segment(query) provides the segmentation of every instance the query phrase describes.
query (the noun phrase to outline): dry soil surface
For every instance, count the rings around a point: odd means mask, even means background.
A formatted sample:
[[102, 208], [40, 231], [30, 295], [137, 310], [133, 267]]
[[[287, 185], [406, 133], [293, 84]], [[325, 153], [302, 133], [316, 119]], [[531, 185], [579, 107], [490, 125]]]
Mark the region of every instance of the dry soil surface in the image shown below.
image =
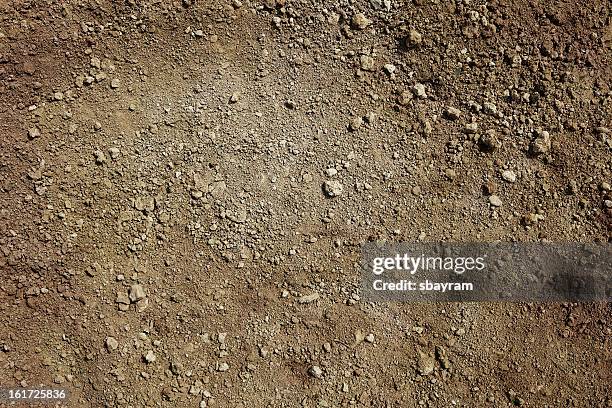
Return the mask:
[[0, 4], [0, 387], [63, 387], [71, 392], [66, 407], [611, 407], [612, 360], [610, 303], [368, 303], [361, 298], [358, 268], [361, 244], [368, 241], [558, 241], [609, 242], [612, 229], [612, 6], [607, 0], [420, 0], [294, 1], [2, 0]]

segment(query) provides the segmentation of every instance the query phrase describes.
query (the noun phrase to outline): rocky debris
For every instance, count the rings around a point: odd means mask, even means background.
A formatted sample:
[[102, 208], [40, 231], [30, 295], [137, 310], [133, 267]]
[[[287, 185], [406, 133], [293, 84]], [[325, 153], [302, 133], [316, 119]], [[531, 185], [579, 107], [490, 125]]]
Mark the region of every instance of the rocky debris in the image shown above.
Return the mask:
[[106, 157], [104, 153], [100, 150], [96, 150], [94, 153], [95, 161], [96, 164], [101, 165], [105, 163], [106, 161]]
[[366, 55], [362, 55], [360, 58], [360, 68], [365, 71], [374, 71], [374, 59], [370, 56]]
[[141, 300], [146, 298], [146, 294], [144, 289], [142, 285], [138, 284], [134, 284], [130, 287], [129, 294], [129, 298], [132, 303], [135, 303]]
[[32, 128], [31, 127], [28, 131], [28, 138], [32, 140], [40, 137], [41, 135], [40, 129], [36, 127]]
[[113, 337], [107, 337], [105, 341], [105, 345], [109, 352], [117, 349], [119, 344], [117, 340]]
[[436, 358], [439, 362], [442, 369], [449, 370], [451, 367], [451, 363], [447, 355], [447, 352], [445, 348], [441, 346], [436, 346], [435, 349], [435, 354]]
[[464, 132], [467, 134], [473, 134], [477, 133], [478, 128], [478, 124], [474, 122], [473, 123], [469, 123], [465, 124], [464, 128]]
[[391, 0], [370, 0], [370, 3], [375, 10], [379, 10], [379, 11], [383, 10], [390, 11], [391, 9]]
[[489, 202], [492, 207], [501, 207], [502, 205], [502, 200], [496, 195], [493, 195], [489, 196]]
[[143, 356], [144, 361], [148, 364], [152, 364], [152, 363], [156, 362], [157, 358], [155, 354], [152, 350], [148, 350]]
[[427, 98], [427, 95], [425, 85], [421, 84], [422, 83], [418, 83], [413, 86], [413, 91], [416, 97], [423, 99]]
[[316, 365], [312, 365], [308, 370], [308, 374], [313, 377], [318, 379], [322, 378], [323, 374], [323, 370], [318, 366]]
[[459, 109], [452, 107], [448, 107], [445, 111], [445, 113], [446, 117], [452, 120], [456, 120], [459, 119], [461, 115], [461, 111]]
[[386, 73], [392, 77], [393, 79], [394, 77], [394, 75], [397, 68], [395, 65], [391, 64], [385, 64], [383, 67]]
[[494, 152], [499, 149], [502, 145], [496, 134], [495, 130], [487, 130], [480, 138], [478, 142], [479, 147], [482, 151], [490, 153]]
[[349, 130], [354, 131], [356, 131], [360, 129], [363, 123], [363, 121], [362, 117], [358, 116], [357, 116], [352, 119], [351, 120], [349, 124]]
[[414, 47], [420, 45], [422, 42], [422, 34], [417, 31], [413, 29], [412, 28], [409, 32], [408, 36], [406, 38], [406, 46], [409, 47]]
[[111, 147], [108, 151], [110, 156], [112, 160], [116, 160], [119, 156], [120, 155], [120, 151], [119, 149], [115, 147]]
[[551, 148], [551, 138], [549, 132], [545, 131], [539, 131], [536, 138], [532, 142], [530, 148], [532, 154], [537, 155], [548, 153]]
[[134, 203], [134, 207], [138, 210], [141, 211], [150, 212], [154, 211], [155, 207], [155, 202], [153, 197], [139, 196], [135, 199]]
[[323, 190], [326, 196], [332, 198], [340, 196], [343, 192], [344, 189], [342, 184], [339, 181], [335, 180], [328, 180], [323, 183]]
[[311, 294], [302, 296], [298, 299], [298, 303], [302, 304], [306, 304], [311, 303], [319, 299], [320, 295], [318, 292], [314, 292]]
[[[526, 405], [541, 406], [572, 400], [606, 405], [604, 388], [588, 386], [602, 381], [606, 360], [589, 360], [589, 379], [575, 374], [573, 389], [537, 383], [531, 374], [534, 355], [546, 378], [560, 378], [565, 373], [542, 352], [549, 342], [580, 336], [581, 342], [564, 342], [568, 353], [580, 356], [611, 334], [608, 317], [600, 309], [563, 305], [451, 305], [410, 307], [398, 304], [389, 309], [360, 297], [358, 254], [361, 243], [372, 241], [559, 240], [608, 239], [607, 218], [612, 212], [608, 159], [611, 137], [608, 109], [610, 81], [601, 47], [607, 42], [605, 18], [587, 19], [604, 4], [585, 2], [576, 14], [563, 5], [533, 4], [537, 12], [526, 15], [512, 1], [481, 7], [473, 2], [393, 2], [385, 0], [318, 5], [300, 1], [150, 2], [93, 2], [52, 4], [46, 13], [23, 1], [8, 12], [0, 29], [0, 123], [3, 130], [0, 259], [5, 316], [0, 333], [0, 376], [26, 388], [43, 377], [86, 390], [86, 398], [113, 406], [258, 406], [257, 393], [277, 385], [281, 392], [266, 399], [268, 406], [472, 406], [509, 404], [504, 393], [510, 386], [530, 397]], [[59, 314], [37, 346], [23, 336], [24, 329]], [[310, 380], [308, 393], [282, 392], [295, 378], [296, 367]], [[500, 388], [497, 376], [482, 375], [467, 388], [474, 375], [523, 368], [524, 377], [506, 376], [507, 388]], [[16, 326], [6, 322], [29, 309], [35, 317]], [[527, 351], [512, 346], [514, 333], [525, 333]], [[141, 284], [144, 298], [134, 297], [133, 284]], [[551, 20], [550, 31], [532, 22]], [[529, 335], [540, 321], [542, 336]], [[366, 24], [352, 24], [363, 11]], [[164, 51], [149, 59], [150, 47]], [[461, 109], [452, 119], [446, 107]], [[480, 205], [466, 207], [481, 193]], [[404, 353], [417, 347], [423, 355]]]
[[434, 356], [430, 353], [426, 353], [419, 350], [418, 353], [418, 371], [422, 376], [426, 376], [430, 375], [434, 372], [435, 368], [435, 360]]
[[129, 310], [129, 306], [131, 302], [127, 292], [120, 292], [118, 293], [115, 301], [118, 305], [119, 310], [124, 311], [125, 311]]
[[502, 173], [502, 178], [506, 181], [510, 183], [512, 183], [516, 182], [517, 178], [516, 174], [511, 170], [504, 170]]
[[364, 14], [360, 13], [354, 15], [351, 21], [351, 23], [352, 27], [358, 30], [363, 30], [367, 28], [373, 22], [367, 18]]

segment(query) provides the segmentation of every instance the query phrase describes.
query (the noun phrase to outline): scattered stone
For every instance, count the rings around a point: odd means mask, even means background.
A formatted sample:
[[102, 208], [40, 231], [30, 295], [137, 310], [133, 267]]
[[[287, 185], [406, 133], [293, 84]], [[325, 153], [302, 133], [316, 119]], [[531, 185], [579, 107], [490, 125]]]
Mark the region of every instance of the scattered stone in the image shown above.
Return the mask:
[[331, 177], [335, 176], [338, 172], [336, 168], [332, 167], [327, 169], [326, 169], [325, 173], [330, 177]]
[[92, 57], [90, 60], [90, 63], [91, 67], [99, 69], [101, 67], [101, 63], [100, 59], [96, 57]]
[[545, 218], [542, 214], [534, 213], [529, 213], [525, 215], [524, 215], [522, 219], [523, 224], [527, 226], [530, 226], [536, 224]]
[[372, 6], [375, 10], [383, 10], [390, 11], [391, 7], [391, 0], [370, 0], [370, 2]]
[[435, 368], [435, 358], [429, 353], [425, 353], [419, 350], [418, 365], [418, 370], [421, 375], [427, 376], [433, 373]]
[[482, 186], [485, 193], [489, 195], [493, 195], [497, 191], [497, 187], [493, 181], [489, 180]]
[[398, 102], [401, 106], [405, 106], [409, 104], [413, 99], [413, 92], [406, 90], [404, 90], [398, 97]]
[[491, 195], [489, 198], [489, 203], [494, 207], [501, 207], [502, 205], [502, 200], [496, 195]]
[[366, 55], [362, 55], [360, 58], [360, 66], [362, 70], [367, 71], [373, 71], [374, 69], [374, 59], [370, 56]]
[[115, 160], [116, 159], [118, 158], [120, 154], [120, 150], [119, 149], [115, 147], [110, 147], [108, 151], [110, 155], [111, 159]]
[[119, 79], [116, 78], [111, 80], [111, 85], [110, 83], [111, 88], [115, 89], [119, 88], [120, 84], [120, 83]]
[[506, 170], [502, 172], [502, 178], [506, 181], [512, 183], [516, 182], [517, 177], [515, 173], [511, 170]]
[[474, 134], [476, 133], [478, 128], [478, 124], [474, 122], [472, 123], [467, 123], [464, 127], [464, 132], [467, 134]]
[[461, 116], [461, 112], [459, 109], [452, 107], [448, 107], [445, 112], [446, 117], [452, 120], [456, 120]]
[[339, 181], [335, 180], [328, 180], [330, 181], [325, 181], [323, 184], [323, 190], [326, 196], [333, 198], [338, 196], [342, 194], [343, 190], [343, 186]]
[[406, 38], [405, 43], [406, 47], [410, 48], [411, 47], [415, 47], [421, 44], [422, 42], [422, 35], [417, 31], [413, 29], [412, 28], [409, 32], [408, 36]]
[[134, 204], [135, 208], [140, 211], [152, 212], [155, 208], [155, 202], [153, 197], [149, 197], [139, 196], [135, 199]]
[[229, 370], [229, 364], [225, 362], [221, 362], [223, 363], [219, 363], [217, 367], [217, 371], [221, 372], [225, 372]]
[[498, 139], [494, 130], [488, 130], [485, 134], [481, 136], [478, 142], [479, 148], [484, 152], [490, 153], [495, 151], [501, 147], [501, 143]]
[[318, 379], [322, 378], [323, 372], [323, 371], [319, 366], [315, 365], [314, 365], [309, 368], [308, 373], [311, 376]]
[[146, 297], [146, 294], [142, 285], [138, 284], [135, 284], [130, 287], [129, 296], [129, 298], [132, 303], [138, 302]]
[[147, 364], [151, 364], [155, 362], [156, 360], [156, 356], [152, 350], [150, 350], [143, 356], [145, 361]]
[[182, 374], [184, 369], [184, 365], [179, 361], [177, 360], [173, 360], [170, 365], [170, 370], [173, 374], [178, 376]]
[[423, 99], [427, 98], [426, 90], [425, 85], [421, 84], [422, 83], [418, 83], [413, 86], [413, 93], [419, 98]]
[[359, 14], [354, 15], [351, 22], [352, 23], [352, 27], [358, 30], [363, 30], [369, 26], [372, 22], [372, 21], [365, 17], [365, 15], [361, 13], [357, 13]]
[[392, 76], [393, 76], [395, 71], [396, 71], [396, 66], [392, 64], [385, 64], [383, 68], [384, 68], [387, 73], [388, 74]]
[[125, 292], [119, 292], [117, 295], [116, 301], [114, 302], [121, 304], [128, 305], [130, 304], [130, 300], [128, 294]]
[[526, 402], [520, 397], [518, 395], [513, 389], [511, 389], [507, 392], [508, 398], [513, 405], [518, 406], [523, 406]]
[[451, 368], [451, 364], [449, 359], [448, 359], [446, 351], [444, 347], [440, 346], [436, 346], [435, 349], [435, 354], [438, 361], [439, 361], [442, 368], [447, 370]]
[[374, 343], [375, 339], [375, 335], [373, 333], [369, 333], [365, 338], [365, 341], [369, 343]]
[[35, 127], [36, 128], [30, 128], [28, 131], [28, 137], [31, 139], [35, 139], [41, 136], [41, 133], [39, 129]]
[[313, 302], [319, 299], [320, 295], [318, 292], [313, 292], [312, 294], [306, 295], [303, 296], [298, 299], [298, 303], [303, 304], [308, 304]]
[[104, 153], [100, 150], [96, 150], [94, 153], [95, 160], [96, 164], [100, 165], [105, 163], [106, 161], [106, 157]]
[[211, 195], [213, 198], [218, 199], [222, 198], [227, 188], [225, 181], [218, 181], [211, 183], [208, 187], [208, 191]]
[[531, 152], [535, 155], [545, 154], [550, 151], [551, 145], [551, 138], [549, 132], [545, 131], [541, 131], [539, 135], [532, 141], [531, 146]]
[[117, 340], [113, 337], [107, 337], [105, 341], [106, 348], [110, 351], [116, 350], [117, 349], [119, 344]]
[[353, 131], [357, 131], [362, 125], [363, 124], [363, 120], [362, 117], [358, 116], [357, 116], [352, 119], [351, 120], [349, 124], [349, 130]]
[[231, 102], [229, 103], [237, 103], [239, 101], [240, 97], [240, 93], [238, 92], [233, 92], [231, 96], [229, 101]]

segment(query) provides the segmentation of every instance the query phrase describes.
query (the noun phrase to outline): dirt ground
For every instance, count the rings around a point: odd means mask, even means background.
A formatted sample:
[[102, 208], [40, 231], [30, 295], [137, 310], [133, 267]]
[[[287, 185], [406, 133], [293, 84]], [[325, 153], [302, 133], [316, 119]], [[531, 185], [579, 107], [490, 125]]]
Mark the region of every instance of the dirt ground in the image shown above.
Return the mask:
[[357, 264], [362, 243], [380, 239], [415, 242], [559, 241], [610, 242], [612, 224], [612, 5], [607, 1], [480, 0], [202, 1], [120, 0], [0, 1], [0, 388], [41, 386], [68, 389], [70, 396], [60, 407], [612, 407], [612, 323], [610, 303], [372, 303], [362, 300]]

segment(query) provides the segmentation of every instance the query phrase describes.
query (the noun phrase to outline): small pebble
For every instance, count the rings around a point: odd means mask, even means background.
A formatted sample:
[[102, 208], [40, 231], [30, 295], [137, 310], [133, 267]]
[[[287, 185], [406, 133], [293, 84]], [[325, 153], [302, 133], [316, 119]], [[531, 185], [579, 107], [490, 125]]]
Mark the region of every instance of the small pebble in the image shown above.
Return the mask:
[[502, 206], [502, 202], [500, 198], [496, 195], [491, 195], [489, 198], [489, 203], [494, 207], [500, 207]]
[[342, 194], [343, 192], [343, 186], [339, 181], [335, 180], [330, 180], [332, 181], [325, 181], [323, 185], [323, 188], [324, 192], [328, 197], [333, 198], [338, 196]]
[[511, 170], [506, 170], [502, 172], [502, 178], [506, 181], [512, 183], [516, 182], [517, 177], [515, 173]]

